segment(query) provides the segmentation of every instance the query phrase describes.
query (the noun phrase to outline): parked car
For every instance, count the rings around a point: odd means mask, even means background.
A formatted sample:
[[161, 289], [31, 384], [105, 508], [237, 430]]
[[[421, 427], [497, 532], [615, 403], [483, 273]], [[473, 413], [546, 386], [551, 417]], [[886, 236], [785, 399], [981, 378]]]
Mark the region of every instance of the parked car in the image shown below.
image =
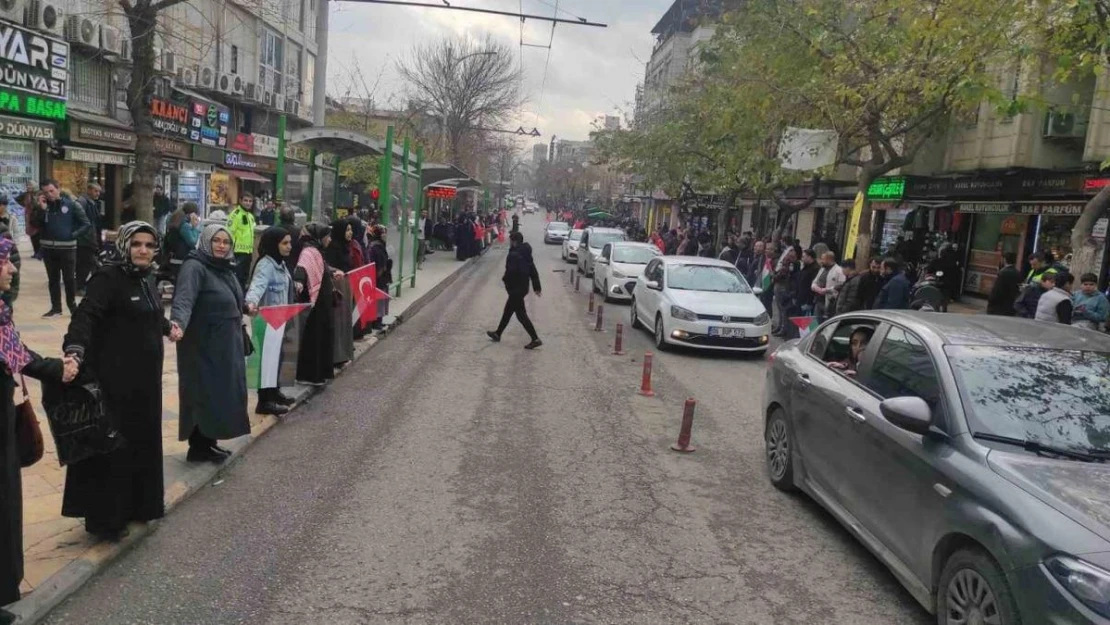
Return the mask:
[[544, 235], [544, 244], [558, 243], [562, 243], [567, 237], [571, 230], [570, 224], [564, 222], [554, 221], [549, 223], [545, 226]]
[[653, 259], [661, 255], [655, 244], [634, 242], [619, 242], [605, 245], [597, 262], [592, 281], [594, 291], [604, 295], [605, 301], [620, 300], [630, 300], [638, 276], [642, 274], [647, 264]]
[[573, 262], [577, 263], [577, 258], [581, 237], [584, 232], [584, 229], [572, 229], [564, 240], [562, 247], [562, 257], [565, 262]]
[[821, 504], [886, 565], [917, 600], [943, 624], [972, 623], [1052, 623], [1089, 624], [1110, 622], [1110, 379], [1110, 336], [1065, 326], [1009, 317], [878, 310], [836, 316], [801, 340], [789, 341], [772, 354], [763, 399], [768, 476], [782, 490], [800, 489]]
[[623, 230], [616, 228], [591, 227], [584, 229], [577, 256], [578, 270], [588, 277], [593, 277], [595, 261], [605, 244], [627, 240], [627, 236]]
[[742, 275], [731, 263], [715, 259], [694, 257], [660, 256], [650, 261], [633, 288], [630, 317], [632, 328], [648, 327], [653, 330], [657, 348], [663, 351], [677, 345], [716, 350], [764, 353], [768, 347], [772, 321], [758, 297], [760, 290], [751, 288]]

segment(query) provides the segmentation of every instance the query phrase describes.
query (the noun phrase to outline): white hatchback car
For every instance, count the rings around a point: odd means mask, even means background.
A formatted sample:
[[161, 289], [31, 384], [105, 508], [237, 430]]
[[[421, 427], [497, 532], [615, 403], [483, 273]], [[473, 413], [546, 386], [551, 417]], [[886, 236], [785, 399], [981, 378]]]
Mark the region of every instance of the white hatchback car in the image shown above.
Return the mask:
[[629, 300], [638, 276], [643, 273], [646, 265], [653, 259], [661, 255], [657, 247], [652, 243], [629, 242], [618, 242], [605, 245], [596, 261], [594, 275], [592, 279], [594, 291], [603, 294], [606, 301], [617, 300]]
[[653, 328], [656, 347], [662, 351], [678, 345], [721, 351], [765, 352], [770, 341], [771, 320], [758, 296], [760, 289], [752, 289], [737, 269], [730, 263], [715, 259], [679, 256], [664, 256], [652, 259], [638, 279], [633, 290], [630, 316], [632, 328], [647, 327]]
[[580, 242], [584, 229], [572, 229], [564, 240], [562, 246], [562, 257], [565, 262], [577, 262], [577, 256]]
[[544, 244], [562, 243], [571, 231], [570, 225], [565, 222], [554, 221], [546, 224], [544, 231]]
[[618, 228], [591, 227], [585, 229], [581, 240], [577, 257], [578, 270], [588, 277], [593, 277], [595, 269], [595, 261], [600, 255], [605, 244], [617, 242], [626, 241], [627, 237], [624, 231]]

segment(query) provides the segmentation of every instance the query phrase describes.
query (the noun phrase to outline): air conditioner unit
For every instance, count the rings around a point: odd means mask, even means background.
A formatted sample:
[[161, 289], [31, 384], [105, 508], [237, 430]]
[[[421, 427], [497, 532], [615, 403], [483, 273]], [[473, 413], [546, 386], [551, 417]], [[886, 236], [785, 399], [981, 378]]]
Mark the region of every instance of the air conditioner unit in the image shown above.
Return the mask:
[[262, 90], [262, 101], [263, 106], [272, 108], [274, 105], [275, 95], [273, 91], [266, 90]]
[[235, 76], [232, 74], [222, 73], [218, 75], [217, 84], [217, 90], [226, 94], [231, 94], [233, 89], [233, 84]]
[[285, 98], [282, 95], [275, 93], [273, 97], [273, 102], [272, 106], [276, 109], [281, 111], [285, 110], [286, 102]]
[[1046, 114], [1043, 136], [1047, 138], [1081, 138], [1086, 137], [1089, 119], [1085, 113], [1076, 113], [1051, 110]]
[[263, 103], [263, 91], [260, 86], [255, 83], [251, 83], [245, 83], [244, 94], [245, 99], [254, 103], [259, 104]]
[[65, 39], [70, 42], [84, 47], [96, 49], [100, 49], [100, 24], [88, 18], [77, 15], [71, 15], [66, 17], [64, 32]]
[[198, 87], [208, 90], [216, 90], [216, 79], [217, 73], [213, 67], [209, 66], [198, 67], [197, 74], [198, 78], [197, 83]]
[[153, 70], [156, 72], [160, 72], [162, 69], [162, 65], [163, 57], [161, 48], [155, 47], [153, 50]]
[[171, 51], [164, 51], [161, 56], [162, 60], [161, 67], [163, 72], [173, 75], [177, 73], [177, 57], [175, 52]]
[[30, 0], [25, 13], [25, 24], [30, 27], [44, 32], [64, 37], [64, 20], [62, 12], [58, 7], [43, 0]]
[[[132, 50], [132, 45], [130, 39], [122, 39], [121, 44], [121, 49], [119, 59], [122, 62], [130, 63], [133, 61]], [[103, 35], [103, 28], [102, 33]]]
[[118, 28], [107, 25], [101, 25], [100, 30], [100, 35], [101, 39], [100, 46], [105, 53], [120, 56], [122, 56], [123, 46], [124, 41], [121, 32]]
[[300, 100], [293, 98], [288, 98], [285, 103], [285, 110], [286, 112], [295, 116], [299, 116], [300, 112]]
[[197, 71], [195, 67], [183, 67], [179, 69], [177, 77], [177, 83], [183, 86], [190, 87], [197, 87]]
[[244, 94], [246, 82], [240, 75], [232, 75], [231, 93], [236, 96], [240, 97], [244, 97]]
[[25, 6], [23, 0], [0, 0], [0, 16], [11, 21], [19, 23], [23, 23]]

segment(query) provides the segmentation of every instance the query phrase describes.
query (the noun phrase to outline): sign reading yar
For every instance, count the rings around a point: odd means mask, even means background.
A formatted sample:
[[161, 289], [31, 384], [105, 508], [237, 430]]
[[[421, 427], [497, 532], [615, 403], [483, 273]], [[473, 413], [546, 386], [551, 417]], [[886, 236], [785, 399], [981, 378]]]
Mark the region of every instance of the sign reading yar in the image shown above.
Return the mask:
[[35, 95], [65, 100], [67, 95], [66, 87], [69, 64], [69, 45], [65, 42], [45, 37], [32, 31], [3, 21], [0, 25], [0, 86]]

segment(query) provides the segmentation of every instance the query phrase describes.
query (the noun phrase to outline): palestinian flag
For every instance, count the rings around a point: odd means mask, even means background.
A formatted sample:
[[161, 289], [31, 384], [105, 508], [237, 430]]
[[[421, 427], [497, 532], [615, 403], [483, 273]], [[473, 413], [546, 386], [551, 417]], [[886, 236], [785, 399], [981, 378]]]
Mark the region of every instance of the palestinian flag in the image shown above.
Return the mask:
[[804, 338], [819, 325], [817, 317], [809, 316], [807, 317], [790, 317], [789, 319], [797, 329], [799, 334], [797, 338]]
[[771, 290], [773, 279], [773, 273], [772, 261], [769, 260], [765, 260], [763, 269], [761, 272], [761, 287], [764, 292], [767, 292]]
[[285, 305], [261, 307], [252, 322], [251, 336], [255, 351], [247, 360], [247, 372], [248, 388], [256, 389], [263, 388], [289, 387], [295, 384], [297, 362], [302, 328], [311, 306], [310, 304]]

